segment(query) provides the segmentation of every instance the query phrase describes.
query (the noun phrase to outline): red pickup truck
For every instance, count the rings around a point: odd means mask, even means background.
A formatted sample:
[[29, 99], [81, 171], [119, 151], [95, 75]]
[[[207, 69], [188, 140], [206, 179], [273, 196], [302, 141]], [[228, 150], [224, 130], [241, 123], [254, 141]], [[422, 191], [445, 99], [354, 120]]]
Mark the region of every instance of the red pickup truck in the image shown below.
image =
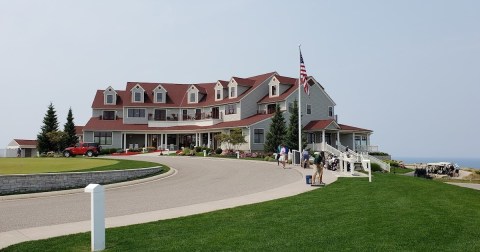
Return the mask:
[[101, 146], [97, 143], [90, 143], [84, 142], [82, 143], [78, 143], [74, 146], [66, 148], [63, 152], [64, 157], [68, 157], [72, 156], [73, 157], [77, 155], [85, 155], [89, 157], [95, 156], [95, 157], [99, 155], [101, 150]]

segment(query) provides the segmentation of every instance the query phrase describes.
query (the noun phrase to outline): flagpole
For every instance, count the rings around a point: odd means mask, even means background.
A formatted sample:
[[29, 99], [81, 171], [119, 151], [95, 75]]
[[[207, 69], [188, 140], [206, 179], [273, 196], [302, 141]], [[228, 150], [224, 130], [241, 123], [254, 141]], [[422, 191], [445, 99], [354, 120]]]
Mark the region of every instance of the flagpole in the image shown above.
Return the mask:
[[[301, 84], [302, 86], [301, 79], [301, 71], [299, 71], [298, 88], [298, 139], [299, 137], [298, 141], [299, 145], [298, 146], [300, 152], [302, 152], [302, 144], [301, 127], [302, 123], [301, 110]], [[299, 57], [301, 54], [301, 44], [299, 44]]]

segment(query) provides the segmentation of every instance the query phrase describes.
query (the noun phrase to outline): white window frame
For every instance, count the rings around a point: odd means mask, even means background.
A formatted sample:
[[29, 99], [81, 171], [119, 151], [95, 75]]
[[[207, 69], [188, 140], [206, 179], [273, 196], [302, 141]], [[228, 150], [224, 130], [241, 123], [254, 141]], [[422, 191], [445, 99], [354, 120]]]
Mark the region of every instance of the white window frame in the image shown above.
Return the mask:
[[[112, 94], [106, 94], [105, 97], [105, 104], [114, 104], [114, 95]], [[111, 97], [111, 102], [108, 102], [109, 99], [107, 98]]]
[[229, 98], [235, 98], [237, 97], [237, 93], [236, 86], [231, 86], [229, 89]]
[[[188, 103], [197, 103], [198, 96], [197, 98], [198, 92], [191, 90], [193, 91], [189, 92], [188, 99]], [[192, 96], [193, 94], [193, 99], [194, 97], [193, 101], [191, 100]]]
[[311, 113], [312, 115], [312, 108], [311, 104], [306, 104], [306, 114], [310, 115]]
[[[165, 93], [161, 91], [157, 91], [156, 93], [155, 91], [155, 103], [165, 103], [165, 95], [164, 95]], [[160, 94], [161, 95], [161, 99], [159, 102], [158, 98]]]
[[215, 100], [222, 100], [223, 97], [222, 96], [223, 90], [221, 89], [216, 89], [215, 94]]
[[[139, 90], [135, 90], [134, 92], [133, 90], [133, 98], [132, 96], [133, 102], [142, 102], [142, 94], [143, 92]], [[138, 95], [139, 100], [135, 99], [137, 98], [137, 93]]]

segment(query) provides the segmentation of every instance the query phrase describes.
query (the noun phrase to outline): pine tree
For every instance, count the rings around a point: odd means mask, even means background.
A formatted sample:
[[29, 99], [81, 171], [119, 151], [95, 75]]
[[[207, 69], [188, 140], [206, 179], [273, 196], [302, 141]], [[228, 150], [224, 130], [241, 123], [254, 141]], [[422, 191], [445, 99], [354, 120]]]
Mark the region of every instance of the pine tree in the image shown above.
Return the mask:
[[280, 145], [284, 143], [284, 137], [286, 133], [286, 127], [285, 120], [279, 106], [277, 104], [275, 113], [273, 117], [272, 118], [272, 123], [271, 123], [269, 131], [266, 136], [266, 141], [264, 147], [264, 151], [267, 152], [277, 152], [277, 148], [279, 144]]
[[55, 145], [57, 144], [51, 142], [48, 133], [58, 131], [58, 122], [56, 114], [56, 112], [52, 103], [50, 103], [46, 114], [43, 120], [43, 126], [41, 127], [41, 131], [37, 136], [38, 152], [43, 153], [50, 151], [55, 150], [59, 147]]
[[68, 112], [67, 119], [67, 121], [64, 126], [65, 139], [64, 142], [63, 147], [62, 149], [68, 146], [70, 146], [74, 145], [78, 142], [78, 138], [76, 134], [75, 125], [73, 119], [74, 121], [74, 119], [71, 107]]
[[[298, 112], [298, 107], [297, 102], [295, 99], [293, 106], [293, 111], [290, 116], [289, 121], [289, 128], [288, 126], [285, 142], [288, 148], [293, 150], [293, 149], [301, 151], [302, 150], [298, 148], [298, 125], [299, 121]], [[304, 134], [302, 134], [302, 148], [306, 148], [306, 138]]]

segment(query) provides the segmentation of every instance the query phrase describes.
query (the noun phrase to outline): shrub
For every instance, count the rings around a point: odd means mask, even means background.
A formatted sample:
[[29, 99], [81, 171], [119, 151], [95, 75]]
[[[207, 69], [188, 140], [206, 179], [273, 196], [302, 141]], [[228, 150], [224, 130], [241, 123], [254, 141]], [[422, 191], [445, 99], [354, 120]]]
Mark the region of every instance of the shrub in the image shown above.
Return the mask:
[[383, 172], [383, 170], [380, 166], [379, 164], [375, 163], [371, 163], [371, 166], [372, 172]]
[[103, 148], [105, 149], [101, 149], [100, 154], [103, 155], [108, 155], [113, 153], [117, 153], [119, 152], [117, 151], [122, 149], [112, 148]]
[[186, 155], [190, 155], [191, 150], [188, 148], [184, 148], [183, 150], [183, 154]]
[[399, 168], [400, 166], [399, 162], [398, 162], [394, 160], [389, 160], [385, 162], [389, 163], [392, 167], [396, 167]]
[[210, 155], [211, 149], [211, 148], [206, 147], [202, 150], [205, 150], [208, 156], [209, 153]]
[[223, 150], [221, 148], [217, 148], [215, 151], [216, 154], [218, 155], [222, 154]]
[[201, 146], [197, 146], [196, 148], [195, 146], [195, 151], [198, 152], [202, 152], [203, 151]]
[[378, 156], [388, 156], [389, 154], [388, 153], [380, 152], [370, 152], [369, 155]]

